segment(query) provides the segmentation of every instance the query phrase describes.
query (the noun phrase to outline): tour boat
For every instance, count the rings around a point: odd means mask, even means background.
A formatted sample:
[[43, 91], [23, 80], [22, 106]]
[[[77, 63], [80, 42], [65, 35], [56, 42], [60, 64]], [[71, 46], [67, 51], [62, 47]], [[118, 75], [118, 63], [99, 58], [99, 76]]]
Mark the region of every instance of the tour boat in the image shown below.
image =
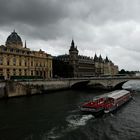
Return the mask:
[[113, 111], [115, 110], [122, 105], [128, 101], [132, 98], [132, 93], [130, 91], [126, 90], [118, 90], [111, 92], [95, 98], [91, 101], [85, 103], [80, 106], [80, 110], [83, 112], [87, 112], [91, 113], [98, 114], [102, 112], [104, 113], [108, 113]]
[[87, 102], [80, 106], [80, 110], [83, 112], [85, 112], [90, 113], [88, 112], [96, 114], [99, 113], [104, 112], [104, 103], [106, 98], [102, 96], [103, 97], [97, 96], [99, 97], [95, 97], [92, 101]]
[[117, 109], [122, 105], [131, 99], [132, 99], [132, 93], [130, 91], [126, 90], [117, 90], [119, 91], [114, 91], [109, 94], [108, 95], [105, 102], [104, 103], [104, 113], [108, 113], [113, 111]]

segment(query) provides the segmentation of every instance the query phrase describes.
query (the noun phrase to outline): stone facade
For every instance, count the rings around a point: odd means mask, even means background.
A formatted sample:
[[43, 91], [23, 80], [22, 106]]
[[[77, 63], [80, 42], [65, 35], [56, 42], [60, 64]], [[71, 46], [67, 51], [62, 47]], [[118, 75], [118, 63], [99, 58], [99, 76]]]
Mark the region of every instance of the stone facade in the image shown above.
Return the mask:
[[8, 37], [5, 44], [0, 46], [0, 76], [3, 76], [5, 80], [6, 79], [10, 79], [13, 76], [19, 76], [17, 77], [24, 76], [36, 76], [44, 78], [44, 79], [53, 77], [52, 76], [52, 56], [48, 54], [41, 50], [37, 51], [32, 51], [26, 46], [26, 42], [25, 41], [25, 45], [23, 48], [23, 44], [21, 39], [19, 35], [14, 31], [8, 36]]
[[[106, 57], [104, 60], [101, 55], [98, 58], [96, 54], [95, 54], [94, 58], [89, 57], [80, 55], [78, 55], [79, 50], [78, 52], [77, 46], [75, 46], [75, 44], [73, 40], [72, 39], [71, 45], [69, 50], [69, 54], [57, 56], [58, 57], [54, 57], [54, 61], [56, 60], [58, 61], [59, 59], [60, 63], [63, 62], [72, 66], [73, 69], [72, 70], [71, 75], [67, 75], [67, 77], [78, 77], [95, 76], [103, 76], [114, 75], [118, 73], [118, 66], [113, 64], [113, 62]], [[63, 68], [62, 73], [65, 73]], [[53, 68], [56, 69], [56, 67]], [[54, 74], [57, 75], [57, 73]]]

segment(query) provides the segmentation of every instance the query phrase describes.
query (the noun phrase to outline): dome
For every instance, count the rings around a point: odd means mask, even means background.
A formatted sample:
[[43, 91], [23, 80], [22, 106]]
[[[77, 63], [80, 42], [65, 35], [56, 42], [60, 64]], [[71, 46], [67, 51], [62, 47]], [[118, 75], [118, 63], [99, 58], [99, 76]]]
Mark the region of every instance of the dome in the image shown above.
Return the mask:
[[6, 41], [6, 46], [18, 46], [22, 47], [23, 44], [21, 39], [19, 35], [15, 32], [15, 29], [8, 37]]

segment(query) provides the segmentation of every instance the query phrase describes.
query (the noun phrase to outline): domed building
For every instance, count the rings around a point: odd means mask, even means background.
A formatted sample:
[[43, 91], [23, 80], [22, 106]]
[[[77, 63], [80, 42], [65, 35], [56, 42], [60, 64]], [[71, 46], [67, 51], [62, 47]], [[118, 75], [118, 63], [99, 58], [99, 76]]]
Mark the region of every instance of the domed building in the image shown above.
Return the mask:
[[53, 77], [52, 76], [52, 56], [41, 50], [37, 51], [32, 51], [27, 47], [26, 42], [26, 40], [24, 46], [21, 38], [14, 30], [7, 38], [5, 45], [1, 45], [0, 48], [0, 78], [9, 79], [29, 79], [33, 78], [33, 79], [37, 78], [41, 78], [45, 79]]
[[7, 44], [5, 45], [11, 47], [22, 48], [23, 46], [23, 45], [22, 41], [20, 37], [15, 31], [15, 29], [8, 37], [5, 44]]

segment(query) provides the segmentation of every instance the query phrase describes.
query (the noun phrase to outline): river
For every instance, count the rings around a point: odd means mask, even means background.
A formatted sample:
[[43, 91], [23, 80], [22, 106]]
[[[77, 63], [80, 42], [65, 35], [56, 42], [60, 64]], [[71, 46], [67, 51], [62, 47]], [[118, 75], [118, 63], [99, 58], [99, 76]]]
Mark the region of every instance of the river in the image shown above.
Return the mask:
[[140, 140], [140, 81], [130, 81], [122, 87], [127, 88], [125, 87], [136, 89], [137, 91], [134, 97], [134, 100], [132, 100], [123, 106], [116, 112], [113, 114], [104, 115], [104, 116], [96, 118], [92, 115], [85, 115], [80, 112], [78, 106], [83, 102], [93, 98], [95, 96], [105, 93], [106, 91], [83, 90], [79, 91], [72, 90], [62, 91], [57, 91], [53, 93], [33, 96], [31, 97], [26, 97], [14, 98], [6, 100], [0, 100], [0, 140], [55, 140], [53, 139], [60, 140], [125, 140], [123, 139], [130, 140]]

